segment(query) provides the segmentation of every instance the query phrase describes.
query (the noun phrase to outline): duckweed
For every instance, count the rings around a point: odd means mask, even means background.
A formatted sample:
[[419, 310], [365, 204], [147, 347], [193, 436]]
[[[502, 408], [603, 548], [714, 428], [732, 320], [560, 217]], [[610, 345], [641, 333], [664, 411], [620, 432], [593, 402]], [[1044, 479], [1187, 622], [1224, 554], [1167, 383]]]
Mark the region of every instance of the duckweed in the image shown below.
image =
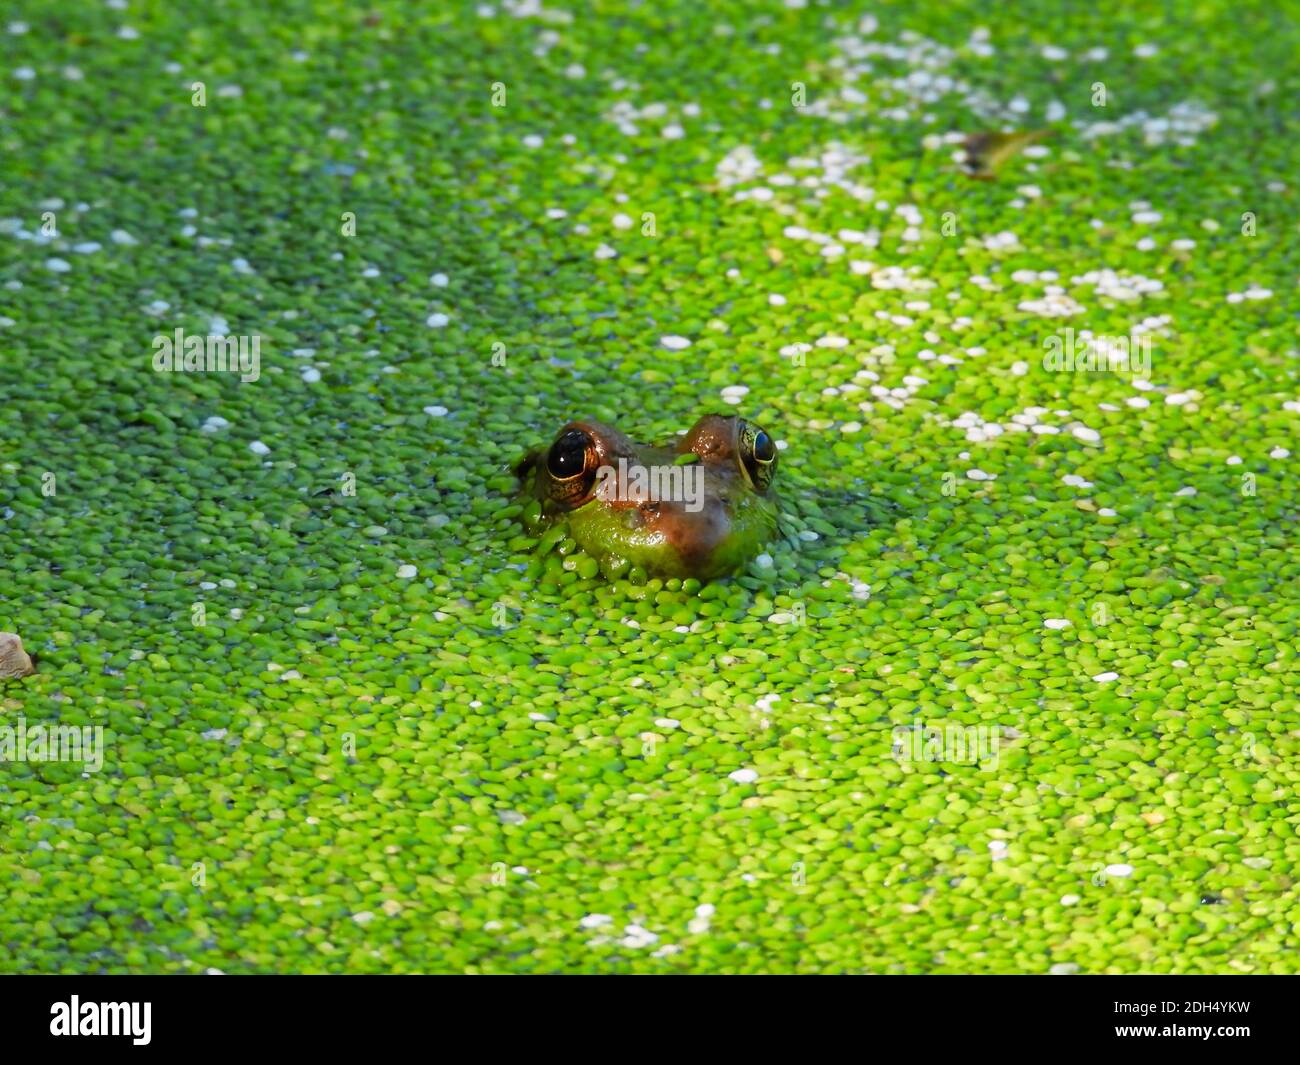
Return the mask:
[[[1013, 9], [926, 2], [869, 13], [831, 4], [574, 6], [322, 1], [292, 14], [242, 0], [198, 8], [66, 0], [57, 21], [22, 3], [0, 30], [0, 380], [0, 630], [20, 634], [38, 672], [0, 682], [0, 970], [82, 972], [1294, 972], [1300, 912], [1297, 483], [1296, 31], [1265, 7], [1213, 0], [1153, 14], [1110, 0], [1068, 17], [1044, 0]], [[710, 411], [745, 412], [781, 445], [781, 535], [737, 577], [702, 584], [601, 565], [511, 495], [511, 460], [577, 414], [663, 435]], [[154, 372], [157, 339], [257, 337], [261, 363], [252, 372]], [[979, 182], [954, 157], [971, 133], [1051, 129]], [[78, 758], [42, 759], [33, 729], [89, 729]], [[1044, 362], [1057, 343], [1075, 368]]]

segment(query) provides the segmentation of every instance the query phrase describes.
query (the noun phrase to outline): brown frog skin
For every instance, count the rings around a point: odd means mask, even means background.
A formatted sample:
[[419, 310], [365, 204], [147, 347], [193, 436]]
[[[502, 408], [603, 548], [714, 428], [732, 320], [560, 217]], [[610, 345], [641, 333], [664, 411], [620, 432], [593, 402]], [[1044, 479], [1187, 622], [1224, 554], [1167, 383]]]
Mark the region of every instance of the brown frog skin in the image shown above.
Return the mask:
[[[673, 443], [657, 446], [635, 442], [621, 431], [591, 419], [575, 419], [561, 427], [549, 449], [533, 451], [516, 468], [525, 493], [540, 504], [540, 523], [567, 520], [570, 537], [588, 554], [617, 571], [623, 559], [653, 575], [710, 579], [740, 570], [777, 531], [777, 507], [769, 491], [777, 467], [777, 450], [771, 437], [757, 425], [737, 416], [714, 414], [704, 416]], [[651, 470], [659, 478], [658, 491], [644, 487]]]

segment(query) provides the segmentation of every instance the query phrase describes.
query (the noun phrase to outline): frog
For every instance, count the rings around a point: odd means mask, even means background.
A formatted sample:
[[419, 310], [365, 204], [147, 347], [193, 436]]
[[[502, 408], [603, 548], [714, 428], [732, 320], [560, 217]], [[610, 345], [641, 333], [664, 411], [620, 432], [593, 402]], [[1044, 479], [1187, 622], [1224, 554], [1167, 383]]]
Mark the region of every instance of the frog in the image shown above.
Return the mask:
[[657, 444], [639, 443], [618, 429], [584, 416], [563, 424], [548, 447], [532, 449], [513, 467], [525, 502], [524, 521], [535, 532], [565, 522], [568, 536], [611, 577], [637, 569], [652, 577], [712, 580], [742, 571], [777, 534], [780, 510], [772, 488], [778, 464], [778, 448], [773, 438], [756, 423], [738, 415], [705, 414], [674, 441]]

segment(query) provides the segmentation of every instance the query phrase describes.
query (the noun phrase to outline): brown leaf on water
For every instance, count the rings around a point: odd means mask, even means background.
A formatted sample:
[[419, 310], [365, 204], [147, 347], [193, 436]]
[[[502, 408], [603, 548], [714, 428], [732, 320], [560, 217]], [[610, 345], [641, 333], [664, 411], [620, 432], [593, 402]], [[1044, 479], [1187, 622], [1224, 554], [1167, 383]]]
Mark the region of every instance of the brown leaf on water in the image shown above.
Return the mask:
[[1004, 133], [1000, 132], [982, 132], [968, 135], [961, 145], [965, 156], [961, 164], [963, 171], [972, 177], [982, 180], [993, 180], [1001, 168], [1012, 158], [1030, 145], [1050, 135], [1051, 130], [1039, 130]]
[[21, 639], [17, 634], [0, 632], [0, 678], [19, 678], [29, 675], [35, 671], [31, 659], [24, 650]]

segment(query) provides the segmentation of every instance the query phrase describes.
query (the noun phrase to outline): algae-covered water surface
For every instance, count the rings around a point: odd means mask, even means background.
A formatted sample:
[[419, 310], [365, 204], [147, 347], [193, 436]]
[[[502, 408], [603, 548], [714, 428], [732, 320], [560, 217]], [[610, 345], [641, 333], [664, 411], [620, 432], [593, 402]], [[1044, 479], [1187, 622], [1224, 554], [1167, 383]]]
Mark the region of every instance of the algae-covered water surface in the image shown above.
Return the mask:
[[[1300, 32], [1295, 3], [935, 3], [490, 1], [483, 4], [17, 1], [0, 21], [0, 627], [10, 634], [0, 688], [0, 972], [1290, 973], [1299, 969], [1300, 340], [1297, 336]], [[596, 453], [646, 455], [657, 442], [681, 477], [702, 476], [702, 517], [634, 509], [637, 536], [683, 548], [677, 565], [566, 487]]]

